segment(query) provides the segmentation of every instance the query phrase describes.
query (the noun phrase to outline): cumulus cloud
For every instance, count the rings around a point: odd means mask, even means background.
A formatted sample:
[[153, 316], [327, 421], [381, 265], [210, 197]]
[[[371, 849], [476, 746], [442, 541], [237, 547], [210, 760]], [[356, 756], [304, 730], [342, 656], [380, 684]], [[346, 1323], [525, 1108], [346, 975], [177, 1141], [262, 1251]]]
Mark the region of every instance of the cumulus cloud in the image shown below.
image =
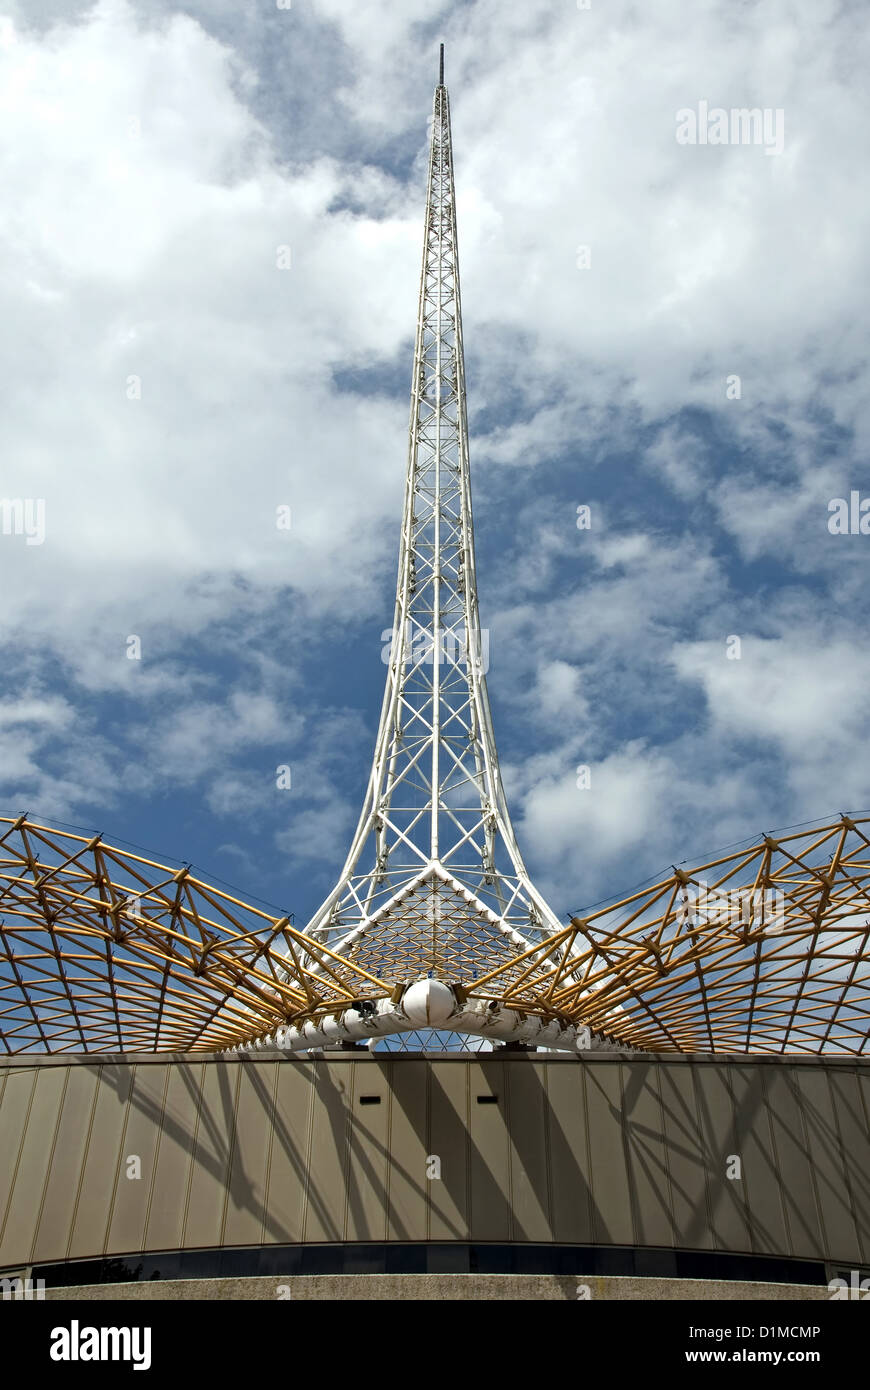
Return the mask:
[[[45, 542], [0, 534], [0, 641], [8, 687], [0, 712], [3, 803], [87, 818], [108, 807], [130, 838], [214, 851], [281, 896], [292, 872], [304, 913], [338, 869], [363, 791], [383, 672], [368, 636], [389, 621], [407, 422], [407, 394], [421, 236], [425, 127], [439, 39], [445, 39], [452, 98], [482, 606], [492, 632], [491, 688], [507, 783], [531, 863], [566, 900], [668, 861], [690, 837], [726, 838], [870, 796], [856, 749], [867, 739], [863, 541], [827, 534], [827, 500], [867, 480], [867, 195], [857, 171], [869, 37], [857, 11], [827, 0], [799, 12], [789, 0], [749, 8], [698, 0], [687, 33], [684, 6], [532, 4], [315, 0], [288, 10], [226, 0], [29, 0], [0, 27], [0, 140], [4, 419], [2, 496], [44, 500]], [[784, 151], [677, 144], [675, 112], [699, 103], [784, 109]], [[274, 764], [294, 762], [294, 801], [274, 799]], [[743, 636], [741, 662], [723, 656], [727, 634]], [[577, 531], [576, 504], [592, 504], [593, 529]], [[592, 791], [575, 787], [578, 762], [592, 765]], [[297, 866], [318, 860], [324, 873], [303, 879]], [[250, 826], [227, 834], [234, 812]]]

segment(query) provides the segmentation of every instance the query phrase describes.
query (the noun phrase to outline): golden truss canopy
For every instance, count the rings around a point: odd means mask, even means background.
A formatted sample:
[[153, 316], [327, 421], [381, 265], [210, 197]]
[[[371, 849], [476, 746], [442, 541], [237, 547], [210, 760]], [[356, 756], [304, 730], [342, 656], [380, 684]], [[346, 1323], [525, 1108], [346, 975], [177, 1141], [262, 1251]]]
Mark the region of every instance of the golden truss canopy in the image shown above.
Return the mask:
[[448, 978], [468, 1000], [493, 1001], [524, 1014], [586, 1027], [621, 1044], [654, 1051], [749, 1053], [864, 1053], [870, 1020], [870, 815], [763, 839], [577, 917], [527, 950], [507, 938], [442, 884], [436, 912], [431, 884], [393, 904], [390, 920], [372, 921], [341, 954], [297, 930], [289, 920], [234, 897], [192, 875], [120, 849], [101, 839], [54, 829], [23, 818], [0, 818], [0, 1041], [7, 1052], [89, 1052], [214, 1051], [341, 1012], [359, 1000], [380, 1001], [422, 974]]

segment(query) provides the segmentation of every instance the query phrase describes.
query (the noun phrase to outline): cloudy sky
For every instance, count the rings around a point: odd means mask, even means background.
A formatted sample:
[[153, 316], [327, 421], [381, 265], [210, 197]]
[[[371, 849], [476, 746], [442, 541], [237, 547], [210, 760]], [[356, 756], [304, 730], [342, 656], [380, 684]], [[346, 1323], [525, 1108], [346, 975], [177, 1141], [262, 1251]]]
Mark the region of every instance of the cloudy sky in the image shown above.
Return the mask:
[[[0, 810], [94, 830], [221, 880], [304, 921], [337, 877], [363, 796], [384, 681], [380, 634], [391, 623], [424, 197], [426, 136], [440, 40], [445, 42], [453, 118], [481, 610], [490, 634], [490, 695], [509, 799], [529, 869], [561, 915], [760, 832], [870, 807], [869, 535], [830, 534], [831, 499], [870, 496], [866, 140], [870, 27], [863, 0], [692, 0], [591, 0], [302, 0], [0, 0], [0, 276], [3, 403], [0, 502], [31, 502], [32, 544], [8, 504], [0, 523]], [[677, 112], [780, 111], [783, 145], [679, 143]], [[290, 531], [276, 527], [276, 508], [291, 508]], [[590, 529], [577, 529], [577, 506], [590, 507]], [[278, 766], [292, 768], [290, 789], [276, 786]]]

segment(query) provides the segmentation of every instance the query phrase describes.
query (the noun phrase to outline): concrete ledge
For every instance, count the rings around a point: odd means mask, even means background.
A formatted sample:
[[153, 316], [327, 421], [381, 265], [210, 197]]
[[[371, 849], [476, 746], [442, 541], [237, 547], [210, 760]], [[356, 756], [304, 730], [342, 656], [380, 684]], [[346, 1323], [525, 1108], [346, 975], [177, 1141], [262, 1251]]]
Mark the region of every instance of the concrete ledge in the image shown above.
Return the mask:
[[398, 1275], [354, 1275], [165, 1280], [66, 1287], [46, 1290], [45, 1300], [113, 1301], [142, 1300], [278, 1300], [289, 1296], [278, 1289], [288, 1289], [291, 1301], [404, 1300], [535, 1301], [539, 1300], [578, 1301], [578, 1285], [587, 1285], [591, 1300], [777, 1301], [830, 1299], [830, 1293], [825, 1285], [803, 1285], [733, 1281], [587, 1276], [467, 1274], [420, 1274]]
[[233, 1066], [280, 1062], [290, 1065], [336, 1061], [379, 1065], [424, 1060], [465, 1066], [469, 1063], [506, 1062], [518, 1065], [568, 1065], [657, 1064], [685, 1067], [711, 1066], [836, 1068], [866, 1072], [870, 1066], [870, 1058], [848, 1054], [781, 1054], [641, 1052], [625, 1050], [579, 1052], [575, 1054], [540, 1051], [511, 1051], [498, 1045], [493, 1052], [467, 1053], [438, 1051], [400, 1052], [320, 1048], [294, 1054], [277, 1049], [261, 1049], [249, 1054], [229, 1055], [200, 1052], [184, 1053], [162, 1052], [138, 1053], [21, 1053], [0, 1055], [0, 1069], [42, 1070], [50, 1067], [160, 1066], [176, 1064]]

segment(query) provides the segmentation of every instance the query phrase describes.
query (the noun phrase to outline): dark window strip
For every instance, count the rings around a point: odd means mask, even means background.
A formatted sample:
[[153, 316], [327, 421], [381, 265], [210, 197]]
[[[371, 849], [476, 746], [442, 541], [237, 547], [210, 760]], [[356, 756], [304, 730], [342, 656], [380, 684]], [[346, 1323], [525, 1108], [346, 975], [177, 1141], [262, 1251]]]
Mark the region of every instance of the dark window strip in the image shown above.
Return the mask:
[[165, 1279], [372, 1273], [465, 1273], [536, 1274], [711, 1279], [808, 1284], [827, 1284], [826, 1265], [817, 1261], [706, 1251], [640, 1247], [448, 1243], [394, 1243], [275, 1245], [152, 1252], [33, 1266], [32, 1277], [44, 1279], [47, 1287]]

